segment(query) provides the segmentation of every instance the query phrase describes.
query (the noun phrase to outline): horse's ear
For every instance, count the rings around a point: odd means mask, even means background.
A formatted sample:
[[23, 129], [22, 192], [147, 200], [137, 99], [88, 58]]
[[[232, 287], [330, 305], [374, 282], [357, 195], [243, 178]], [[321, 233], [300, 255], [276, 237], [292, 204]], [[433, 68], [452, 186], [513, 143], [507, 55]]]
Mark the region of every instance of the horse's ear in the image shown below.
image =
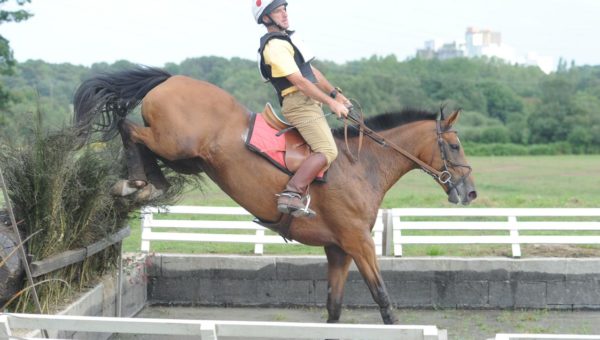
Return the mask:
[[458, 121], [460, 114], [462, 110], [460, 108], [452, 113], [448, 119], [448, 120], [447, 124], [448, 128], [452, 126]]
[[441, 120], [441, 121], [445, 120], [444, 110], [446, 106], [446, 104], [442, 104], [441, 106], [440, 104], [440, 109], [439, 113], [437, 117], [437, 120]]

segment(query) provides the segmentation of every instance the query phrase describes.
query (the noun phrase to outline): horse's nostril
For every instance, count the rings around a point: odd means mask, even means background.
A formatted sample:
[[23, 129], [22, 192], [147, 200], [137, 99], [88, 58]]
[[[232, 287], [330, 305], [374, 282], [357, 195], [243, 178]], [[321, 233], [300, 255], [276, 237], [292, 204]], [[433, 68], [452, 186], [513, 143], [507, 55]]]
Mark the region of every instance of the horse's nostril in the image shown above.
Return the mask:
[[477, 198], [477, 193], [476, 191], [472, 191], [468, 193], [468, 196], [470, 200], [473, 200]]

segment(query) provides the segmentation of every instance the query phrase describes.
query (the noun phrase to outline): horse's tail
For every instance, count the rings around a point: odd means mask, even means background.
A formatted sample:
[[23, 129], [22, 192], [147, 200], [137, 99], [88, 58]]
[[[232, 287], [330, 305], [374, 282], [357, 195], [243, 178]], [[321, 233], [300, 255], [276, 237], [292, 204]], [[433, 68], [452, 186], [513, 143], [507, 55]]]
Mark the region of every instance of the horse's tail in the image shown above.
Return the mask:
[[102, 73], [85, 80], [74, 93], [74, 124], [78, 131], [79, 135], [87, 140], [90, 134], [94, 132], [103, 132], [102, 139], [106, 141], [113, 138], [118, 133], [117, 124], [137, 106], [149, 91], [171, 77], [169, 73], [161, 69], [138, 66], [132, 69], [110, 73]]

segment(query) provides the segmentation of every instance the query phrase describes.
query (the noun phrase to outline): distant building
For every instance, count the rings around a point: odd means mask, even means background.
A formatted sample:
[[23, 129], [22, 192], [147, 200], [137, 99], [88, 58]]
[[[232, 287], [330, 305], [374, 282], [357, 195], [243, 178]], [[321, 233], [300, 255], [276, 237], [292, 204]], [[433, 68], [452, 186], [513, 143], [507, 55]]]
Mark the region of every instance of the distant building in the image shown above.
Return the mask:
[[425, 42], [425, 48], [417, 50], [417, 57], [424, 59], [437, 59], [444, 60], [454, 58], [462, 57], [466, 57], [466, 50], [464, 44], [462, 44], [455, 42], [443, 44], [438, 40], [431, 40]]
[[531, 52], [525, 57], [518, 57], [515, 51], [512, 47], [502, 43], [502, 37], [500, 32], [496, 32], [486, 29], [480, 29], [472, 27], [468, 27], [465, 34], [465, 43], [460, 42], [444, 43], [438, 40], [425, 41], [425, 48], [417, 50], [416, 57], [424, 59], [436, 59], [443, 60], [462, 57], [473, 58], [479, 57], [498, 58], [506, 61], [512, 64], [521, 64], [533, 66], [538, 66], [544, 73], [550, 73], [553, 69], [553, 61], [551, 57], [540, 56]]

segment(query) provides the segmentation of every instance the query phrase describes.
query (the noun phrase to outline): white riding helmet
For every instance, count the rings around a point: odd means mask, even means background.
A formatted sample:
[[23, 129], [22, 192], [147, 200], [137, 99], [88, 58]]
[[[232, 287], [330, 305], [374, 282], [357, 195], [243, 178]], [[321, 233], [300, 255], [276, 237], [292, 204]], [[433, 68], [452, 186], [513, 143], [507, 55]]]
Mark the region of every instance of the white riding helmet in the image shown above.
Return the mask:
[[262, 16], [269, 14], [276, 8], [282, 5], [287, 6], [287, 0], [252, 0], [252, 10], [255, 21], [259, 24], [263, 24]]

